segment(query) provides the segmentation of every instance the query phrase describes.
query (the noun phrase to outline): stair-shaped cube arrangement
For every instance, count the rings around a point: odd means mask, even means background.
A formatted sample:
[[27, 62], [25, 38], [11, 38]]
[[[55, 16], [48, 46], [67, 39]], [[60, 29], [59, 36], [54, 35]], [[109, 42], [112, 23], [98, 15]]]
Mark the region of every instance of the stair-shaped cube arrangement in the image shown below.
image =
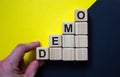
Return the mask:
[[88, 61], [88, 22], [87, 24], [88, 19], [88, 15], [87, 10], [75, 10], [75, 22], [64, 22], [62, 26], [62, 30], [63, 34], [61, 35], [50, 35], [49, 40], [50, 38], [50, 46], [49, 48], [45, 47], [37, 47], [36, 50], [36, 59], [39, 60], [55, 60], [72, 61]]

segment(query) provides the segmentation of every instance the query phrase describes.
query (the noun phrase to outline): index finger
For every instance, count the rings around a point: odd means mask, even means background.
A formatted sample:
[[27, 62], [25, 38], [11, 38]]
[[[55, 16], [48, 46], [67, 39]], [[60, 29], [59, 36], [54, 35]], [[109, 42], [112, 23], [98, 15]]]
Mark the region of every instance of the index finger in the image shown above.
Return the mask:
[[26, 52], [34, 49], [39, 46], [40, 43], [37, 41], [38, 42], [33, 42], [26, 44], [21, 44], [17, 45], [17, 46], [7, 58], [11, 63], [18, 62], [22, 59], [25, 53]]

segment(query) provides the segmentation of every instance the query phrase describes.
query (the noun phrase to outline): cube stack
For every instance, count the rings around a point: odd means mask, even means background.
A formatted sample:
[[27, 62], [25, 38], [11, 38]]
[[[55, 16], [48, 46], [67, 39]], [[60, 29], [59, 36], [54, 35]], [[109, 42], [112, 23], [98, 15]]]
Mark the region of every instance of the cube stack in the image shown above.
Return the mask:
[[75, 20], [74, 24], [73, 22], [64, 22], [62, 26], [62, 30], [63, 34], [61, 35], [50, 35], [50, 46], [49, 48], [45, 47], [37, 47], [36, 50], [36, 59], [39, 60], [55, 60], [72, 61], [87, 61], [88, 59], [88, 22], [87, 24], [88, 19], [88, 15], [87, 10], [75, 10]]

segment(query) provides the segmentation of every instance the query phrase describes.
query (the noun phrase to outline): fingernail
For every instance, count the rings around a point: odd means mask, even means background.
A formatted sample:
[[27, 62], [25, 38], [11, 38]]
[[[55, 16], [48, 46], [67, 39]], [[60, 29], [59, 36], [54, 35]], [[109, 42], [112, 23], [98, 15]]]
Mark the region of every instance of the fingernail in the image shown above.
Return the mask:
[[40, 44], [40, 42], [39, 41], [36, 41], [32, 42], [27, 44]]

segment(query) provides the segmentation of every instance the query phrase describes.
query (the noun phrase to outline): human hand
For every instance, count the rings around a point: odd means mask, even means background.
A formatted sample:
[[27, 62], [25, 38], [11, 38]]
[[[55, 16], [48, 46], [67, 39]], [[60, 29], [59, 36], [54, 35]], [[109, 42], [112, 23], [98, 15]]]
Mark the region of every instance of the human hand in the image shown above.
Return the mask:
[[34, 49], [39, 46], [39, 42], [31, 42], [33, 43], [23, 44], [19, 44], [12, 52], [7, 58], [1, 61], [0, 62], [0, 77], [34, 77], [39, 66], [40, 68], [44, 63], [44, 61], [39, 61], [35, 60], [30, 63], [27, 67], [26, 69], [25, 65], [24, 60], [23, 58], [25, 53], [29, 51]]

